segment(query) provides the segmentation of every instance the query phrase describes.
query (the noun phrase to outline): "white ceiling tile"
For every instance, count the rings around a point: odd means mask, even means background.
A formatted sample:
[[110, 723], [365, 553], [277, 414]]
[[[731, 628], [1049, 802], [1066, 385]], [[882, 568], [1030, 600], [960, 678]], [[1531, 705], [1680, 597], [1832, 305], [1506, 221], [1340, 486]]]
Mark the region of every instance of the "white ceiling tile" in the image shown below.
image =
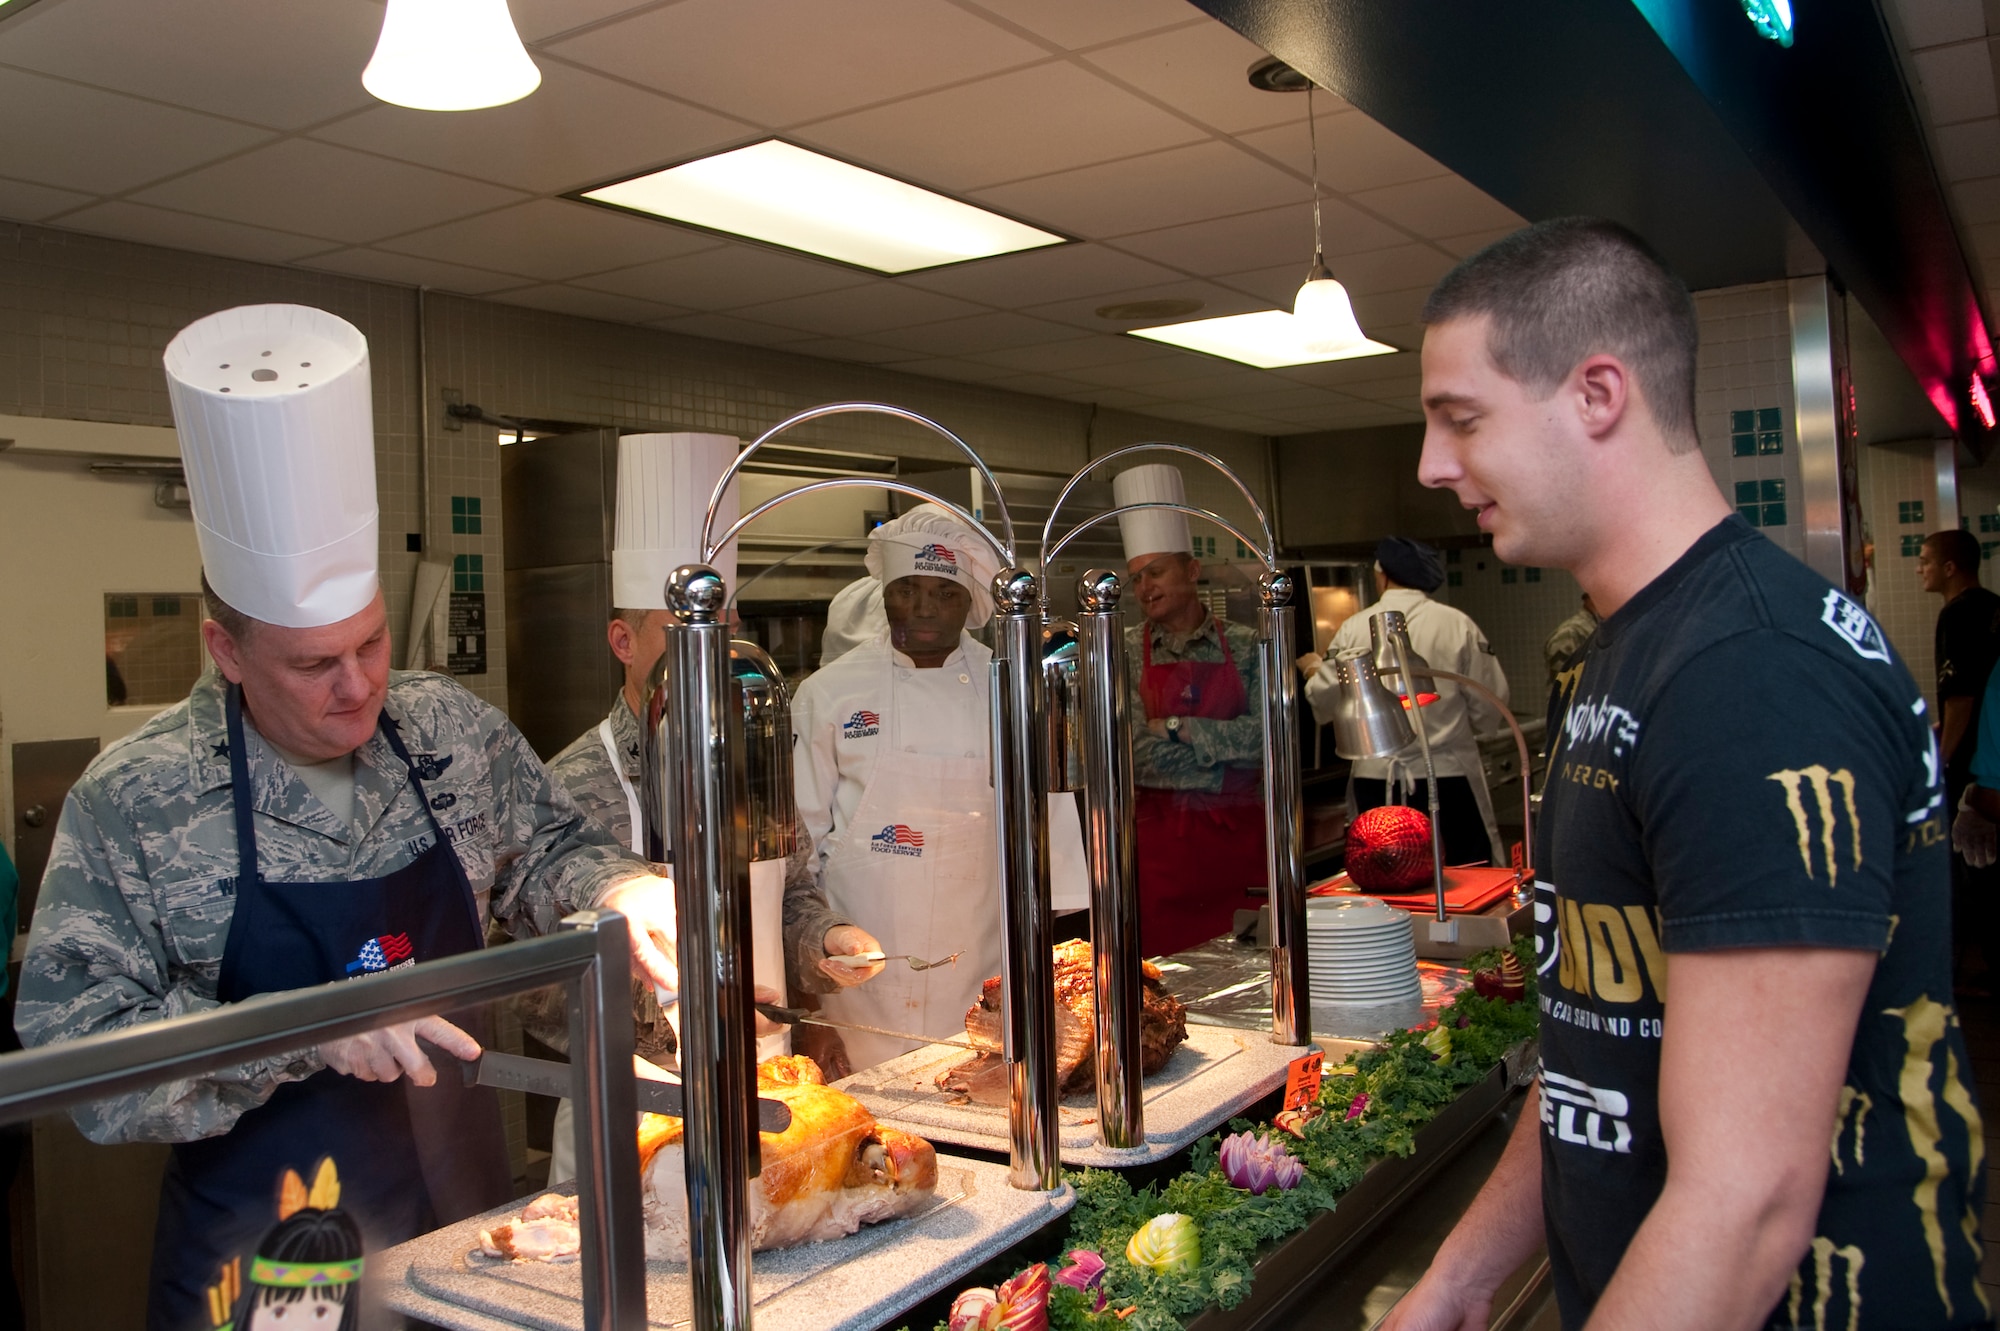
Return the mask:
[[[1213, 273], [1248, 271], [1295, 261], [1302, 273], [1312, 258], [1312, 220], [1310, 203], [1302, 200], [1283, 207], [1118, 238], [1116, 247], [1192, 272]], [[1364, 214], [1335, 199], [1322, 203], [1322, 226], [1326, 253], [1330, 261], [1341, 256], [1407, 244], [1413, 239], [1402, 230]]]
[[1116, 387], [1092, 386], [1087, 389], [1092, 400], [1100, 406], [1138, 412], [1152, 412], [1162, 404], [1163, 400], [1146, 393]]
[[1996, 104], [1991, 55], [1986, 42], [1971, 42], [1917, 53], [1913, 58], [1934, 124], [1947, 124], [2000, 114], [2000, 104]]
[[86, 3], [41, 4], [0, 26], [0, 63], [37, 70], [116, 91], [282, 129], [295, 129], [374, 103], [359, 81], [379, 33], [381, 6], [346, 0], [314, 0], [310, 3], [271, 3], [267, 0], [90, 0]]
[[991, 386], [1009, 391], [1048, 397], [1066, 397], [1072, 394], [1087, 394], [1091, 391], [1089, 386], [1062, 377], [1042, 374], [1016, 374], [1007, 378], [993, 381]]
[[121, 192], [238, 151], [273, 136], [265, 130], [15, 70], [0, 70], [0, 176], [100, 194]]
[[1938, 151], [1939, 166], [1948, 182], [2000, 175], [2000, 119], [1982, 119], [1964, 123], [1933, 128], [1932, 141]]
[[1010, 376], [1018, 371], [949, 357], [924, 357], [899, 363], [897, 368], [904, 372], [954, 381], [980, 383]]
[[783, 328], [722, 314], [710, 313], [697, 313], [654, 322], [652, 326], [668, 331], [713, 340], [769, 347], [793, 345], [811, 336], [793, 329]]
[[[1302, 133], [1307, 101], [1303, 94], [1265, 92], [1251, 86], [1246, 75], [1251, 65], [1266, 58], [1266, 52], [1219, 22], [1209, 22], [1151, 35], [1092, 51], [1084, 58], [1091, 64], [1209, 126], [1231, 134], [1298, 121]], [[1314, 92], [1314, 107], [1323, 114], [1346, 104], [1333, 93]]]
[[789, 352], [863, 364], [892, 364], [910, 360], [914, 354], [905, 349], [891, 347], [867, 339], [815, 337], [789, 344], [784, 348]]
[[1088, 4], [1072, 0], [973, 0], [973, 5], [1066, 49], [1078, 49], [1196, 20], [1221, 26], [1183, 0], [1088, 0]]
[[1172, 321], [1160, 319], [1107, 320], [1098, 316], [1097, 310], [1111, 304], [1173, 299], [1201, 301], [1201, 309], [1174, 319], [1208, 318], [1269, 308], [1260, 299], [1210, 283], [1190, 279], [1118, 292], [1054, 302], [1030, 308], [1027, 313], [1073, 325], [1091, 332], [1121, 332], [1131, 328]]
[[349, 248], [302, 260], [303, 265], [406, 286], [429, 287], [465, 295], [483, 295], [524, 284], [519, 275], [492, 272], [434, 260], [364, 248]]
[[511, 290], [493, 297], [496, 301], [586, 318], [611, 322], [637, 324], [685, 315], [687, 310], [654, 302], [638, 300], [605, 292], [558, 284], [547, 284]]
[[1414, 350], [1397, 354], [1280, 368], [1271, 373], [1291, 381], [1347, 391], [1350, 385], [1364, 385], [1403, 375], [1418, 376], [1418, 356]]
[[[1088, 384], [1131, 389], [1150, 392], [1149, 386], [1162, 382], [1187, 377], [1187, 353], [1163, 350], [1162, 354], [1132, 361], [1081, 366], [1064, 372], [1067, 376]], [[1158, 344], [1150, 343], [1137, 338], [1121, 337], [1120, 341], [1139, 346], [1158, 348]]]
[[864, 284], [873, 279], [860, 272], [747, 244], [726, 243], [723, 247], [578, 279], [577, 285], [703, 310], [716, 310]]
[[551, 44], [549, 49], [566, 58], [767, 127], [792, 125], [1047, 58], [1043, 49], [965, 10], [927, 0], [684, 0]]
[[292, 138], [144, 190], [139, 200], [236, 221], [354, 243], [363, 243], [507, 204], [523, 197], [516, 192], [308, 140]]
[[935, 188], [963, 191], [1207, 139], [1205, 131], [1071, 63], [1054, 62], [1005, 73], [813, 124], [797, 133], [801, 141]]
[[524, 41], [531, 46], [624, 13], [655, 7], [657, 0], [509, 0], [509, 7], [517, 29]]
[[877, 341], [909, 348], [912, 353], [954, 356], [1072, 340], [1081, 336], [1074, 328], [1010, 312], [977, 314], [877, 333]]
[[1430, 238], [1460, 235], [1473, 230], [1523, 226], [1527, 223], [1511, 210], [1460, 177], [1449, 175], [1350, 194], [1348, 199], [1421, 237]]
[[1905, 36], [1914, 50], [1947, 42], [1965, 41], [1987, 35], [1983, 0], [1895, 0], [1894, 4]]
[[1966, 224], [1978, 224], [2000, 221], [2000, 178], [1988, 178], [1983, 180], [1964, 181], [1952, 187], [1951, 194], [1960, 217]]
[[1068, 340], [1021, 346], [977, 353], [975, 358], [984, 363], [1011, 368], [1015, 372], [1054, 372], [1068, 376], [1088, 367], [1154, 360], [1158, 357], [1147, 349], [1150, 344], [1138, 339], [1124, 337], [1109, 327], [1093, 336], [1076, 336], [1070, 328], [1062, 330], [1070, 335]]
[[1475, 253], [1498, 240], [1503, 239], [1521, 228], [1519, 224], [1492, 229], [1476, 231], [1462, 235], [1438, 238], [1436, 243], [1449, 253], [1462, 258]]
[[[1320, 183], [1328, 193], [1345, 194], [1449, 174], [1449, 169], [1358, 110], [1317, 117]], [[1310, 181], [1312, 149], [1304, 120], [1295, 123], [1238, 137], [1247, 145], [1279, 160]]]
[[1212, 141], [1068, 172], [1058, 173], [979, 192], [978, 198], [996, 207], [1083, 238], [1098, 239], [1258, 209], [1300, 198], [1307, 192], [1300, 181], [1228, 143]]
[[[1419, 287], [1428, 290], [1457, 260], [1431, 245], [1412, 245], [1341, 256], [1329, 262], [1330, 269], [1353, 297], [1379, 292]], [[1309, 260], [1301, 259], [1257, 270], [1218, 277], [1219, 284], [1248, 291], [1288, 309], [1306, 277]]]
[[741, 141], [754, 131], [749, 126], [588, 71], [544, 59], [542, 87], [526, 98], [499, 108], [444, 114], [383, 105], [316, 131], [314, 137], [539, 193], [556, 193], [589, 187]]
[[1021, 252], [910, 275], [902, 279], [909, 284], [1004, 308], [1016, 308], [1066, 297], [1121, 290], [1175, 278], [1178, 274], [1151, 262], [1098, 245], [1079, 243]]
[[111, 200], [63, 216], [60, 227], [149, 244], [271, 263], [285, 262], [329, 249], [327, 241], [151, 207], [127, 201]]
[[866, 285], [750, 305], [732, 310], [742, 316], [826, 335], [863, 334], [939, 321], [981, 312], [978, 307], [956, 299], [879, 279]]
[[644, 220], [575, 201], [542, 199], [383, 241], [382, 248], [552, 281], [558, 281], [721, 247], [724, 242], [713, 236]]
[[91, 202], [95, 196], [21, 181], [0, 179], [0, 217], [15, 221], [36, 222]]

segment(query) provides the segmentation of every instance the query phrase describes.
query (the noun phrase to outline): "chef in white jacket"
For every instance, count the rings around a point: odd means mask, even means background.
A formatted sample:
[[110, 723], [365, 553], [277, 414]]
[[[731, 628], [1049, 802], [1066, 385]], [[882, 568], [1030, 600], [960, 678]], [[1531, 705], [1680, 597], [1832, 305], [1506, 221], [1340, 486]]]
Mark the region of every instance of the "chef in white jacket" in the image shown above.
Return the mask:
[[[1406, 616], [1412, 648], [1432, 666], [1469, 676], [1506, 700], [1510, 694], [1506, 677], [1484, 634], [1466, 613], [1431, 599], [1429, 594], [1445, 581], [1444, 563], [1433, 547], [1407, 538], [1387, 537], [1377, 546], [1376, 569], [1383, 591], [1378, 601], [1344, 621], [1333, 636], [1328, 657], [1371, 645], [1370, 620], [1388, 610]], [[1506, 862], [1478, 749], [1477, 734], [1501, 730], [1507, 723], [1489, 702], [1449, 680], [1436, 680], [1437, 701], [1422, 708], [1439, 785], [1441, 831], [1446, 863]], [[1359, 812], [1388, 803], [1407, 803], [1423, 810], [1428, 804], [1421, 747], [1414, 741], [1389, 758], [1356, 760], [1350, 774], [1350, 812]], [[1330, 721], [1337, 691], [1330, 664], [1319, 663], [1306, 684], [1306, 697], [1320, 723]]]
[[[927, 503], [875, 530], [867, 553], [867, 570], [882, 581], [886, 629], [806, 679], [793, 699], [797, 801], [831, 910], [872, 933], [889, 956], [933, 960], [959, 952], [957, 964], [920, 971], [894, 959], [870, 982], [823, 998], [828, 1019], [932, 1036], [963, 1036], [965, 1013], [977, 1000], [983, 981], [1001, 970], [1002, 909], [989, 756], [991, 651], [967, 633], [992, 615], [991, 581], [999, 566], [989, 546], [946, 511]], [[1088, 906], [1087, 878], [1073, 796], [1050, 799], [1052, 899], [1058, 910]], [[841, 1032], [852, 1068], [859, 1070], [921, 1047], [917, 1043], [848, 1030]]]

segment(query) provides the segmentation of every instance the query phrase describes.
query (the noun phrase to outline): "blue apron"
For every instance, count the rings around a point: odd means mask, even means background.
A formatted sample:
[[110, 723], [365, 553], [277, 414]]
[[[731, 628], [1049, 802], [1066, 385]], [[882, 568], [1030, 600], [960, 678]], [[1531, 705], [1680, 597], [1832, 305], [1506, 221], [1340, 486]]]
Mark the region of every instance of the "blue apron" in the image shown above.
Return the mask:
[[[207, 1289], [226, 1260], [253, 1255], [259, 1239], [277, 1222], [278, 1189], [287, 1169], [309, 1183], [321, 1158], [333, 1157], [341, 1184], [340, 1209], [356, 1221], [371, 1252], [505, 1202], [512, 1193], [497, 1100], [490, 1090], [464, 1087], [449, 1065], [432, 1088], [360, 1080], [328, 1070], [280, 1086], [268, 1101], [244, 1114], [225, 1135], [176, 1145], [163, 1183], [151, 1272], [148, 1331], [208, 1331]], [[260, 876], [239, 688], [230, 686], [226, 707], [239, 866], [235, 907], [219, 973], [217, 995], [222, 1002], [335, 981], [478, 949], [484, 940], [471, 886], [423, 791], [418, 771], [385, 709], [377, 727], [409, 771], [410, 787], [431, 821], [434, 843], [406, 866], [382, 877], [326, 882], [270, 882]]]

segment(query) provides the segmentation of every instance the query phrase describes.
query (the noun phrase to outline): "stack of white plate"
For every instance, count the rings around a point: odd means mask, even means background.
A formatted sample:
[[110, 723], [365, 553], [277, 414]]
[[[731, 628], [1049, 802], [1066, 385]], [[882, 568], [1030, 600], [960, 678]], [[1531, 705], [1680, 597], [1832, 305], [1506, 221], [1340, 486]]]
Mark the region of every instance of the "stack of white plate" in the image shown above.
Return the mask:
[[1310, 899], [1307, 914], [1307, 937], [1312, 1001], [1317, 1004], [1378, 1005], [1404, 1003], [1421, 998], [1411, 915], [1370, 898], [1337, 896]]

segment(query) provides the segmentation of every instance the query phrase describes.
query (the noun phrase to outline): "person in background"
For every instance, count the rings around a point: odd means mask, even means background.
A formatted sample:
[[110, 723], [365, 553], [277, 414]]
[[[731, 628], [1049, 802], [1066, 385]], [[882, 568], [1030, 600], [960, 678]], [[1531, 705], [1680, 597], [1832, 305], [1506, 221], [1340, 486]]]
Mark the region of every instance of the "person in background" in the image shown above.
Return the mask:
[[865, 575], [836, 592], [829, 604], [827, 622], [822, 637], [819, 664], [822, 668], [858, 647], [873, 641], [888, 629], [880, 579]]
[[1696, 428], [1697, 313], [1685, 288], [1638, 238], [1614, 223], [1572, 217], [1530, 226], [1466, 259], [1435, 288], [1423, 310], [1421, 483], [1453, 490], [1506, 562], [1569, 569], [1605, 617], [1559, 730], [1539, 823], [1536, 900], [1541, 1072], [1499, 1164], [1384, 1331], [1483, 1327], [1499, 1284], [1545, 1245], [1564, 1328], [1987, 1327], [1994, 1317], [1981, 1290], [1984, 1133], [1966, 1042], [1952, 1007], [1943, 774], [1920, 691], [1865, 608], [1736, 516], [1706, 463]]
[[[131, 1030], [262, 994], [351, 979], [480, 949], [492, 922], [513, 937], [547, 933], [574, 910], [603, 906], [628, 916], [635, 965], [675, 988], [671, 885], [577, 812], [506, 717], [446, 676], [389, 671], [390, 641], [381, 585], [370, 382], [365, 339], [349, 324], [321, 311], [279, 304], [220, 311], [184, 329], [166, 349], [168, 385], [204, 569], [206, 669], [185, 699], [102, 751], [71, 788], [60, 814], [23, 967], [14, 1022], [28, 1046]], [[497, 1099], [433, 1065], [418, 1036], [457, 1059], [477, 1058], [481, 1044], [456, 1021], [435, 1015], [89, 1104], [71, 1113], [91, 1141], [174, 1143], [159, 1203], [148, 1314], [151, 1331], [212, 1327], [207, 1292], [224, 1265], [249, 1257], [282, 1176], [339, 1160], [345, 1208], [374, 1250], [506, 1201], [511, 1185]]]
[[[1424, 542], [1389, 536], [1377, 544], [1376, 571], [1383, 592], [1375, 603], [1343, 621], [1330, 644], [1328, 658], [1371, 647], [1370, 619], [1389, 610], [1406, 616], [1412, 648], [1432, 666], [1466, 675], [1493, 690], [1504, 703], [1510, 696], [1506, 677], [1485, 636], [1468, 615], [1429, 596], [1446, 580], [1440, 553]], [[1423, 716], [1439, 786], [1440, 833], [1447, 864], [1506, 863], [1478, 748], [1478, 734], [1502, 729], [1506, 722], [1489, 701], [1449, 680], [1435, 681], [1436, 701], [1425, 706]], [[1427, 810], [1429, 801], [1421, 746], [1415, 741], [1387, 759], [1358, 759], [1352, 764], [1349, 785], [1351, 812], [1357, 814], [1385, 804], [1400, 803]], [[1330, 719], [1337, 695], [1331, 664], [1320, 662], [1307, 682], [1304, 695], [1322, 725]]]
[[[624, 677], [607, 716], [550, 759], [549, 772], [587, 817], [636, 854], [645, 854], [639, 792], [643, 784], [640, 722], [670, 619], [664, 588], [675, 567], [700, 562], [699, 531], [713, 486], [736, 454], [736, 439], [724, 435], [646, 434], [620, 438], [612, 592], [616, 604], [606, 629], [607, 641]], [[874, 969], [825, 964], [829, 956], [877, 951], [875, 938], [830, 911], [813, 878], [803, 833], [781, 879], [761, 865], [753, 867], [753, 948], [759, 1000], [783, 1003], [788, 991], [821, 992], [869, 978]], [[633, 996], [639, 1055], [655, 1062], [674, 1053], [677, 1011], [661, 1004], [652, 984], [635, 974]], [[528, 1032], [557, 1052], [568, 1052], [568, 1026], [563, 989], [552, 987], [524, 997], [519, 1008]], [[556, 1111], [548, 1186], [575, 1178], [573, 1104], [564, 1097]], [[785, 1033], [759, 1016], [759, 1058], [790, 1052]], [[720, 515], [726, 523], [736, 515], [733, 499]]]
[[1588, 593], [1583, 593], [1578, 610], [1559, 624], [1545, 641], [1543, 651], [1550, 687], [1556, 687], [1558, 675], [1571, 666], [1587, 645], [1601, 622]]
[[[879, 937], [882, 952], [932, 961], [956, 954], [957, 963], [918, 972], [899, 959], [865, 985], [841, 988], [820, 1000], [828, 1019], [929, 1036], [963, 1035], [966, 1014], [1002, 961], [1002, 907], [990, 772], [990, 651], [966, 631], [990, 619], [997, 560], [987, 542], [942, 508], [925, 503], [871, 533], [866, 567], [882, 583], [886, 630], [808, 677], [793, 702], [797, 802], [830, 908]], [[1048, 803], [1052, 900], [1057, 909], [1088, 906], [1088, 889], [1074, 800], [1055, 795]], [[857, 1071], [920, 1047], [919, 1042], [849, 1030], [841, 1032], [849, 1067]]]
[[[1996, 660], [2000, 660], [2000, 597], [1979, 584], [1981, 549], [1971, 533], [1955, 528], [1935, 532], [1924, 539], [1916, 565], [1923, 590], [1944, 598], [1935, 624], [1936, 695], [1939, 711], [1936, 727], [1944, 763], [1948, 807], [1958, 809], [1972, 780], [1972, 764], [1979, 737], [1983, 700]], [[1954, 944], [1956, 981], [1965, 988], [1982, 990], [1991, 982], [1993, 898], [2000, 889], [2000, 873], [1969, 864], [1961, 854], [1953, 854]]]
[[[1144, 727], [1132, 731], [1142, 951], [1152, 957], [1185, 950], [1231, 931], [1237, 911], [1261, 906], [1267, 878], [1264, 844], [1262, 678], [1255, 634], [1246, 626], [1219, 621], [1200, 598], [1201, 563], [1193, 557], [1188, 516], [1163, 508], [1123, 514], [1119, 518], [1128, 571], [1124, 604], [1137, 603], [1145, 622], [1126, 631], [1133, 695], [1144, 708]], [[1186, 503], [1183, 476], [1172, 464], [1148, 464], [1128, 469], [1113, 479], [1116, 505], [1150, 502]]]

